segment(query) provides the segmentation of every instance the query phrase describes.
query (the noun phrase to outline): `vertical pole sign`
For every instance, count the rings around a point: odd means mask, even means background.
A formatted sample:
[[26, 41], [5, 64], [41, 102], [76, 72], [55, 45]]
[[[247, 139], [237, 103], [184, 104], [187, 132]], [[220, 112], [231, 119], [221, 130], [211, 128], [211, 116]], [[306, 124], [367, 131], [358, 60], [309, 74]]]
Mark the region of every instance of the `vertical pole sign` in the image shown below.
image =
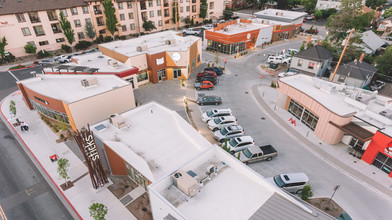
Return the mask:
[[108, 183], [108, 179], [102, 166], [100, 162], [98, 151], [94, 138], [93, 133], [90, 129], [89, 125], [87, 125], [87, 129], [83, 128], [81, 131], [77, 130], [77, 135], [74, 136], [75, 140], [76, 140], [79, 147], [82, 152], [87, 164], [89, 172], [93, 187], [96, 189], [100, 186], [102, 187], [105, 183]]

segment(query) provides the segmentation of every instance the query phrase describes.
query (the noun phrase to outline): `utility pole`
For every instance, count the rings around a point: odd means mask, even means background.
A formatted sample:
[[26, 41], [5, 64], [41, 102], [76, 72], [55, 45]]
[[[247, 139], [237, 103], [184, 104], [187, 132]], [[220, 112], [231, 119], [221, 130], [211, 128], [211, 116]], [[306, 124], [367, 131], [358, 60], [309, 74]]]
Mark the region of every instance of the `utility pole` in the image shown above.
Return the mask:
[[174, 1], [175, 9], [175, 31], [179, 30], [178, 29], [178, 23], [177, 19], [178, 13], [178, 0], [176, 0]]
[[139, 7], [137, 3], [138, 3], [138, 0], [136, 0], [135, 3], [136, 13], [137, 27], [138, 32], [138, 36], [140, 36], [140, 25], [139, 12], [138, 7]]
[[257, 0], [254, 0], [253, 4], [252, 13], [252, 17], [254, 14], [256, 3]]
[[340, 64], [346, 49], [349, 43], [349, 41], [353, 32], [354, 32], [355, 28], [353, 28], [350, 32], [350, 33], [347, 40], [344, 48], [342, 52], [339, 60], [333, 74], [331, 79], [330, 81], [332, 82], [334, 78], [338, 68]]

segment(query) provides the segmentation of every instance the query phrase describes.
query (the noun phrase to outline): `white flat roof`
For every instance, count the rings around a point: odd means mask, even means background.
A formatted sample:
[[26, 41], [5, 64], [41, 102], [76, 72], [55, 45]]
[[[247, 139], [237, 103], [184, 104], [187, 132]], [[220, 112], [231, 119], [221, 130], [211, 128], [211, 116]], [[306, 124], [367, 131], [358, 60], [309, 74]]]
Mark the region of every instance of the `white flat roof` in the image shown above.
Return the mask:
[[[42, 95], [56, 99], [61, 100], [66, 103], [70, 103], [89, 97], [93, 96], [113, 90], [115, 88], [124, 86], [129, 85], [129, 83], [114, 75], [40, 75], [40, 74], [36, 77], [16, 82], [21, 83], [26, 87]], [[90, 78], [96, 78], [99, 84], [87, 87], [82, 87], [81, 80]]]
[[294, 20], [307, 15], [307, 13], [303, 12], [290, 11], [286, 10], [274, 9], [268, 9], [254, 13], [257, 17], [257, 15], [272, 17], [277, 17], [289, 19]]
[[[253, 18], [251, 19], [253, 23], [268, 25], [290, 25], [291, 23], [280, 21], [273, 20], [260, 18]], [[263, 23], [264, 22], [266, 23]]]
[[[116, 52], [124, 55], [130, 57], [141, 54], [154, 54], [167, 51], [187, 51], [191, 45], [202, 39], [195, 36], [188, 36], [184, 37], [177, 35], [180, 33], [173, 31], [165, 31], [141, 36], [137, 38], [126, 40], [117, 41], [101, 44], [99, 45]], [[138, 46], [147, 46], [147, 51], [140, 52], [136, 51]], [[170, 45], [165, 44], [165, 40], [170, 40], [175, 38], [175, 43]]]
[[223, 29], [216, 31], [212, 30], [214, 29], [207, 30], [209, 31], [223, 34], [228, 35], [232, 35], [236, 34], [250, 31], [254, 30], [258, 30], [263, 28], [272, 26], [272, 25], [257, 23], [241, 23], [243, 22], [235, 24], [234, 24], [226, 26], [228, 29], [228, 31], [224, 31], [224, 29]]
[[80, 66], [84, 66], [92, 68], [96, 68], [100, 69], [96, 72], [113, 72], [111, 73], [121, 72], [129, 70], [136, 68], [136, 67], [129, 66], [118, 61], [116, 67], [111, 66], [108, 64], [108, 60], [117, 61], [105, 55], [104, 55], [100, 52], [96, 52], [92, 53], [71, 57], [77, 61], [77, 63], [72, 62], [64, 64], [65, 65]]
[[[202, 219], [231, 219], [235, 220], [248, 219], [256, 213], [265, 204], [274, 196], [278, 194], [283, 197], [284, 206], [291, 206], [290, 210], [293, 214], [293, 218], [296, 218], [294, 212], [298, 212], [307, 215], [311, 216], [312, 211], [279, 189], [268, 182], [261, 176], [217, 146], [216, 146], [201, 154], [201, 155], [168, 176], [155, 183], [151, 184], [148, 188], [156, 194], [159, 194], [165, 203], [170, 204], [175, 212], [186, 219], [193, 219], [197, 220]], [[177, 172], [184, 172], [193, 173], [196, 180], [199, 185], [199, 192], [192, 197], [187, 196], [178, 188], [173, 183], [174, 179], [172, 175]], [[205, 169], [211, 165], [217, 166], [216, 175], [212, 174], [209, 180]], [[267, 219], [278, 219], [279, 213], [266, 213]]]
[[[110, 123], [108, 119], [91, 126], [95, 135], [128, 163], [136, 169], [152, 182], [166, 175], [174, 170], [178, 166], [187, 162], [203, 151], [212, 146], [204, 137], [174, 111], [168, 109], [154, 102], [151, 102], [121, 114], [126, 121], [127, 127], [119, 129]], [[98, 126], [102, 127], [103, 124], [104, 129], [98, 130], [95, 128]]]

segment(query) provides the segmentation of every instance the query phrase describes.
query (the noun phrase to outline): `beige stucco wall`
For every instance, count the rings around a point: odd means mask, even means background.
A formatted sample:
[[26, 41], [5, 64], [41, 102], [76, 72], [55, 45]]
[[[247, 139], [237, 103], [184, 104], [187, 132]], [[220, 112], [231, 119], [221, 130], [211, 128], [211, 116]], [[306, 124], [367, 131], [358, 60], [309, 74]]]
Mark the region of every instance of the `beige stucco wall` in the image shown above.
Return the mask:
[[125, 63], [126, 64], [130, 66], [134, 66], [140, 69], [138, 71], [145, 70], [148, 68], [147, 57], [146, 59], [146, 54], [140, 54], [135, 56], [129, 57]]
[[[223, 11], [225, 8], [225, 1], [221, 0], [209, 0], [207, 1], [208, 5], [207, 15], [206, 19], [219, 19], [222, 15], [223, 17]], [[212, 2], [214, 6], [212, 9], [210, 8]]]
[[[8, 15], [4, 15], [0, 16], [1, 23], [0, 28], [1, 37], [5, 37], [8, 44], [5, 49], [10, 52], [16, 57], [28, 55], [25, 52], [24, 47], [28, 42], [33, 41], [37, 48], [37, 52], [40, 50], [48, 50], [48, 51], [60, 49], [62, 44], [69, 45], [66, 38], [62, 32], [58, 33], [54, 33], [52, 29], [51, 24], [59, 23], [59, 20], [50, 21], [46, 11], [39, 11], [38, 14], [40, 22], [32, 23], [29, 18], [28, 13], [23, 13], [26, 22], [19, 23], [15, 15], [15, 14]], [[82, 40], [90, 40], [85, 33], [85, 18], [91, 18], [90, 14], [83, 14], [82, 7], [77, 7], [78, 15], [72, 15], [71, 10], [67, 9], [68, 16], [66, 18], [71, 22], [71, 26], [75, 33], [75, 42], [72, 44], [75, 45], [79, 40], [77, 33], [79, 32], [83, 32], [85, 37], [86, 38]], [[36, 26], [41, 26], [44, 31], [45, 35], [40, 36], [36, 36], [33, 27]], [[22, 28], [28, 28], [30, 32], [30, 35], [26, 36], [23, 35]], [[81, 27], [76, 28], [74, 21], [80, 19]], [[49, 44], [41, 46], [38, 43], [42, 41], [48, 41]], [[57, 43], [55, 39], [64, 38], [65, 42], [61, 42]], [[57, 15], [58, 19], [60, 18], [59, 13], [61, 12], [58, 10], [54, 10]]]
[[79, 129], [87, 125], [87, 123], [92, 124], [96, 123], [105, 119], [111, 115], [111, 114], [124, 112], [135, 107], [135, 100], [133, 90], [131, 84], [91, 97], [72, 103], [68, 104], [70, 111], [75, 122], [76, 128]]
[[[336, 114], [319, 103], [312, 98], [298, 90], [286, 84], [279, 80], [279, 87], [276, 89], [281, 93], [288, 96], [288, 100], [287, 103], [289, 103], [289, 99], [292, 99], [299, 103], [306, 108], [319, 117], [317, 125], [314, 131], [315, 135], [328, 144], [338, 144], [342, 139], [344, 134], [345, 133], [328, 122], [331, 121], [339, 125], [344, 125], [350, 122], [352, 118], [352, 115], [348, 116], [340, 116]], [[286, 104], [285, 109], [288, 109], [288, 104]], [[278, 97], [284, 97], [283, 95]]]

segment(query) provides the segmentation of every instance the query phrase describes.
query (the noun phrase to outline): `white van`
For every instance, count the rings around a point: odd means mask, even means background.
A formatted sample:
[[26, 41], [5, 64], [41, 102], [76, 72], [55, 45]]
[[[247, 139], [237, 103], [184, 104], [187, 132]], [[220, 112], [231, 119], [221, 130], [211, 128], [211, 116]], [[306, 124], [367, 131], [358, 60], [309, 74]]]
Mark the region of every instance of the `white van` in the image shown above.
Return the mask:
[[286, 174], [280, 174], [273, 177], [267, 178], [267, 182], [268, 181], [274, 185], [278, 186], [280, 188], [284, 189], [289, 192], [298, 194], [302, 192], [303, 187], [308, 184], [309, 184], [309, 179], [306, 174], [302, 173], [288, 173]]

